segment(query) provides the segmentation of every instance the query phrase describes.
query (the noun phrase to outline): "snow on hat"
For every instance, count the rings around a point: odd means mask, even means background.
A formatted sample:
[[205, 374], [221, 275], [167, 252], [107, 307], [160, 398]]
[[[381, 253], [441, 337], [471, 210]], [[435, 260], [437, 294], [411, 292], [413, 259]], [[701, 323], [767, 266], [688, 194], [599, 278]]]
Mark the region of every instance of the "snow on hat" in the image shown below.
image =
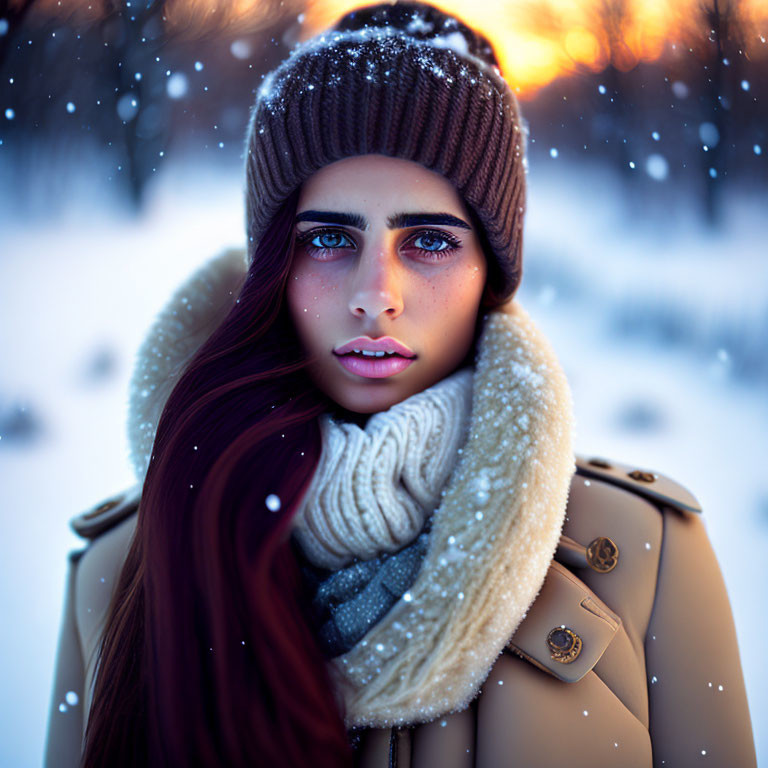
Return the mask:
[[490, 43], [480, 34], [435, 7], [422, 2], [371, 5], [348, 13], [332, 28], [294, 47], [282, 62], [264, 78], [251, 113], [246, 144], [248, 258], [252, 259], [259, 241], [281, 204], [302, 182], [320, 168], [345, 157], [374, 153], [413, 160], [451, 180], [480, 222], [489, 249], [489, 293], [500, 303], [515, 294], [522, 275], [522, 234], [525, 203], [525, 135], [516, 98], [499, 71]]

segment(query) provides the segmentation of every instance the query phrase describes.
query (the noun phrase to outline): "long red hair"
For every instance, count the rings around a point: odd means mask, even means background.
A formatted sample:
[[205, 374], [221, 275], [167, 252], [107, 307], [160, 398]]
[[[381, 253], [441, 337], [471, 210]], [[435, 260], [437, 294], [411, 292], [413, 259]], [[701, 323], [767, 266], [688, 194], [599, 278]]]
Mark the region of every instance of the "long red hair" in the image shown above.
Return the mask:
[[[98, 657], [98, 670], [87, 728], [84, 768], [142, 766], [351, 766], [352, 753], [324, 658], [313, 636], [310, 607], [288, 533], [292, 515], [317, 466], [321, 446], [317, 417], [329, 404], [308, 379], [305, 360], [283, 300], [292, 251], [292, 237], [298, 189], [285, 202], [256, 248], [242, 291], [223, 322], [194, 355], [170, 395], [160, 418], [140, 503], [136, 531], [113, 596]], [[279, 498], [280, 510], [272, 511], [265, 502], [271, 493]]]

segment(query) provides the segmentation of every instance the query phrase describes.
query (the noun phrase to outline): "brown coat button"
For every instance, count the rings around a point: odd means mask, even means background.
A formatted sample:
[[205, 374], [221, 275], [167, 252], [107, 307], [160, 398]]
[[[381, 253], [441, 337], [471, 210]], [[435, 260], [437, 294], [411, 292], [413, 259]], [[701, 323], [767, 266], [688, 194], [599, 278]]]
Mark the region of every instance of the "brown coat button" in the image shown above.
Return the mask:
[[578, 634], [569, 628], [564, 626], [560, 626], [552, 629], [547, 636], [547, 643], [551, 653], [551, 658], [561, 663], [567, 664], [572, 662], [577, 658], [581, 651], [582, 647], [582, 641]]
[[607, 537], [597, 537], [591, 541], [586, 550], [586, 556], [589, 566], [594, 570], [600, 573], [607, 573], [614, 569], [617, 564], [619, 555], [619, 550], [614, 541]]
[[650, 483], [655, 481], [656, 477], [655, 473], [639, 470], [634, 470], [628, 473], [629, 477], [639, 481], [646, 482]]

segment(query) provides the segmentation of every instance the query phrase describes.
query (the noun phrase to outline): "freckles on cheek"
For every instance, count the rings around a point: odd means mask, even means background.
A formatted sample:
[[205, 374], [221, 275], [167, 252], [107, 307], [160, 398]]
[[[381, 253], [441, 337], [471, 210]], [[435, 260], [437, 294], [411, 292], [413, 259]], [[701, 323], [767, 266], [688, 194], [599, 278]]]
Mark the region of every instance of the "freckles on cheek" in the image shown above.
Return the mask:
[[457, 300], [462, 300], [466, 301], [473, 300], [483, 288], [485, 282], [486, 274], [485, 270], [476, 265], [467, 265], [461, 278], [455, 285], [456, 292], [455, 296]]
[[473, 299], [480, 291], [485, 278], [482, 271], [477, 265], [467, 265], [446, 275], [444, 279], [436, 283], [431, 283], [430, 290], [424, 291], [433, 297], [434, 304], [442, 308], [457, 309]]
[[476, 264], [467, 264], [464, 268], [464, 273], [460, 282], [461, 284], [465, 284], [467, 282], [475, 282], [485, 278], [485, 271], [481, 269], [481, 267]]
[[294, 276], [293, 287], [293, 297], [294, 311], [298, 313], [301, 319], [309, 318], [320, 319], [325, 315], [325, 311], [336, 290], [336, 285], [331, 284], [321, 275], [311, 270], [307, 270]]

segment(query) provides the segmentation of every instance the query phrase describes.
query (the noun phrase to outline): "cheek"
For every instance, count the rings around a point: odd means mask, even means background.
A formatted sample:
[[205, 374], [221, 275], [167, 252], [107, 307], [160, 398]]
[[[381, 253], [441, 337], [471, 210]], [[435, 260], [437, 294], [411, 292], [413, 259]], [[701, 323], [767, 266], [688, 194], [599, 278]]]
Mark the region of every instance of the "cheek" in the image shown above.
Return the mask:
[[440, 306], [452, 309], [454, 314], [461, 314], [461, 311], [474, 312], [479, 302], [485, 283], [485, 264], [479, 265], [475, 263], [467, 263], [459, 266], [444, 276], [433, 288], [431, 292]]
[[471, 295], [482, 292], [487, 274], [487, 265], [483, 256], [476, 256], [476, 259], [470, 261], [464, 265], [464, 273], [462, 277], [461, 284], [466, 293]]
[[322, 276], [310, 269], [306, 270], [298, 269], [290, 275], [286, 293], [290, 311], [295, 324], [306, 339], [318, 338], [321, 334], [322, 327], [318, 322], [329, 316], [329, 308], [333, 306], [333, 298], [336, 294], [335, 286], [329, 284]]

